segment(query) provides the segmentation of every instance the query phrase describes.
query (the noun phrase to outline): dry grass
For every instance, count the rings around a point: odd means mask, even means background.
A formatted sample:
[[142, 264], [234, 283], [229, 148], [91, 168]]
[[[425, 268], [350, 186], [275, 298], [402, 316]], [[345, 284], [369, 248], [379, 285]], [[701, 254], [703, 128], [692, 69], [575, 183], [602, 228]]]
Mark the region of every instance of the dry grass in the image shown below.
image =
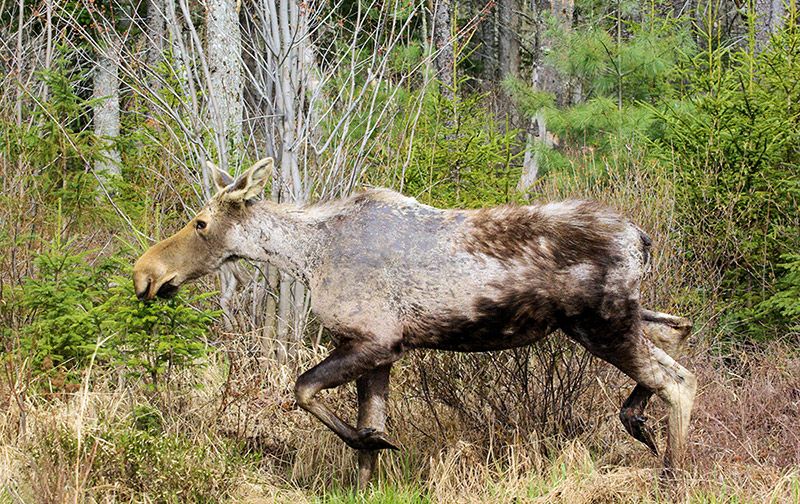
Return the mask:
[[[220, 467], [212, 468], [192, 457], [185, 484], [212, 500], [259, 502], [354, 502], [362, 499], [378, 502], [552, 502], [575, 503], [658, 502], [797, 502], [800, 492], [798, 437], [800, 359], [789, 346], [776, 344], [760, 352], [732, 352], [724, 358], [705, 349], [692, 359], [702, 381], [691, 436], [692, 465], [676, 484], [665, 486], [659, 481], [659, 461], [624, 433], [616, 418], [617, 408], [630, 385], [609, 369], [584, 395], [604, 396], [591, 430], [571, 440], [503, 438], [485, 435], [483, 443], [463, 441], [481, 438], [458, 422], [458, 416], [439, 410], [439, 426], [432, 420], [430, 408], [414, 387], [415, 367], [407, 364], [394, 371], [390, 428], [403, 450], [382, 455], [376, 486], [359, 497], [348, 490], [354, 478], [354, 456], [337, 438], [292, 405], [290, 393], [294, 372], [273, 364], [230, 381], [221, 358], [211, 364], [200, 377], [202, 387], [173, 391], [170, 404], [161, 404], [162, 436], [181, 435]], [[80, 391], [61, 399], [30, 399], [26, 434], [19, 437], [17, 411], [11, 402], [0, 418], [0, 484], [9, 502], [73, 502], [158, 501], [156, 489], [135, 481], [136, 474], [111, 470], [113, 459], [101, 453], [118, 453], [106, 446], [122, 440], [107, 433], [129, 429], [136, 406], [154, 401], [134, 385], [121, 388], [97, 373]], [[352, 419], [355, 401], [352, 389], [330, 394], [326, 400]], [[304, 362], [316, 361], [320, 355], [309, 350], [301, 357]], [[222, 479], [210, 487], [204, 478], [209, 474]], [[664, 427], [654, 404], [655, 421]], [[83, 443], [83, 450], [62, 440]]]

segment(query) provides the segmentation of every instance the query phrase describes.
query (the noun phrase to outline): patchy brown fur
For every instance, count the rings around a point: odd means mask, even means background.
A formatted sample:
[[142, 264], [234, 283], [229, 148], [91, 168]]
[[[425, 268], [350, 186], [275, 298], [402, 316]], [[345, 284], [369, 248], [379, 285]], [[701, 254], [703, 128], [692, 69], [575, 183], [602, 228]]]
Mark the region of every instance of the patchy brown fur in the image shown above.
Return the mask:
[[[620, 306], [611, 318], [601, 321], [604, 327], [616, 324], [619, 328], [610, 332], [617, 334], [628, 329], [638, 314], [638, 304], [626, 303], [627, 292], [603, 289], [608, 269], [618, 266], [622, 252], [615, 240], [626, 224], [604, 207], [594, 202], [575, 202], [555, 213], [548, 213], [546, 207], [504, 207], [483, 209], [467, 214], [465, 231], [462, 240], [464, 250], [477, 256], [489, 256], [509, 264], [518, 264], [519, 271], [489, 285], [496, 293], [493, 297], [477, 296], [472, 303], [472, 316], [466, 316], [456, 310], [426, 316], [423, 310], [412, 310], [404, 330], [404, 338], [410, 346], [466, 351], [496, 350], [529, 344], [557, 329], [570, 326], [574, 318], [589, 317], [606, 305]], [[574, 277], [575, 269], [581, 269], [581, 278]], [[648, 244], [642, 240], [643, 256]]]
[[609, 210], [595, 202], [578, 202], [572, 210], [562, 215], [548, 215], [539, 207], [521, 207], [509, 206], [480, 209], [469, 217], [471, 227], [465, 237], [466, 249], [473, 253], [485, 254], [501, 260], [518, 260], [522, 257], [532, 257], [542, 260], [553, 261], [555, 267], [563, 267], [590, 258], [603, 258], [612, 253], [611, 240], [614, 234], [620, 230], [622, 224], [619, 220], [603, 219]]

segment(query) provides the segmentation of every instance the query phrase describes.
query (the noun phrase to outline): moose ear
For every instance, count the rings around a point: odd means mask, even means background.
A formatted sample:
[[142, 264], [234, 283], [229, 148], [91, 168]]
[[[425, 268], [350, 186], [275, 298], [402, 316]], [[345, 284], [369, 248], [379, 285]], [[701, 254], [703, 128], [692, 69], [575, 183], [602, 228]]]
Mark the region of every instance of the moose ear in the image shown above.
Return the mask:
[[210, 161], [206, 161], [207, 167], [211, 170], [212, 174], [213, 181], [217, 191], [220, 191], [228, 186], [234, 182], [234, 179], [226, 172], [217, 167], [215, 164]]
[[228, 199], [232, 201], [245, 201], [253, 199], [262, 193], [267, 183], [271, 178], [274, 165], [273, 158], [269, 157], [257, 162], [250, 168], [236, 179], [228, 190]]

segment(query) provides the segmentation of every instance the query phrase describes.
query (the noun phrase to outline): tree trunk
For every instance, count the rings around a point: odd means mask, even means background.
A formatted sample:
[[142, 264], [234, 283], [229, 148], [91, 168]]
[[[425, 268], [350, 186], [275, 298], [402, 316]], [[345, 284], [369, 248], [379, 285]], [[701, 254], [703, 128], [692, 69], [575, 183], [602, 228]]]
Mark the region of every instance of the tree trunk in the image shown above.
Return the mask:
[[277, 352], [276, 357], [279, 363], [283, 363], [287, 362], [290, 354], [291, 340], [290, 333], [291, 325], [290, 321], [291, 315], [292, 280], [291, 276], [281, 271], [278, 303], [276, 327]]
[[493, 84], [497, 78], [500, 71], [498, 57], [499, 59], [499, 50], [497, 40], [496, 30], [498, 22], [498, 10], [494, 3], [487, 3], [479, 0], [475, 0], [469, 3], [471, 9], [478, 14], [475, 14], [480, 18], [473, 38], [476, 44], [473, 56], [479, 63], [481, 76], [489, 85]]
[[[242, 62], [242, 49], [239, 16], [236, 2], [229, 0], [209, 0], [207, 4], [206, 21], [206, 60], [208, 67], [208, 110], [215, 135], [219, 167], [225, 171], [229, 171], [234, 160], [239, 158], [238, 151], [242, 145], [243, 97]], [[225, 292], [231, 289], [228, 276], [220, 274], [221, 291]], [[231, 309], [224, 306], [226, 318], [232, 318]]]
[[500, 80], [510, 77], [518, 77], [519, 73], [520, 59], [519, 28], [519, 6], [517, 0], [500, 0], [498, 5], [499, 27], [498, 39], [499, 59], [499, 74], [498, 76]]
[[[53, 58], [53, 24], [52, 20], [53, 8], [53, 0], [47, 0], [45, 5], [46, 17], [45, 29], [46, 33], [45, 61], [44, 66], [47, 71], [51, 70]], [[49, 97], [49, 89], [47, 85], [44, 85], [43, 96], [44, 101], [48, 101]]]
[[191, 76], [186, 66], [187, 57], [185, 53], [183, 39], [183, 31], [181, 22], [177, 15], [174, 1], [171, 0], [164, 3], [165, 9], [166, 24], [168, 31], [169, 46], [172, 53], [172, 60], [169, 62], [172, 67], [172, 71], [179, 76], [184, 88], [184, 94], [189, 95], [192, 99], [192, 103], [196, 105], [196, 93], [192, 93], [190, 82]]
[[782, 28], [785, 11], [784, 0], [754, 0], [755, 28], [755, 49], [756, 53], [760, 53], [766, 48], [769, 43], [771, 36]]
[[16, 126], [22, 126], [22, 113], [23, 91], [24, 88], [22, 84], [23, 62], [22, 48], [23, 44], [25, 0], [19, 0], [18, 7], [17, 34], [15, 58], [17, 65], [16, 71], [17, 73], [17, 84], [15, 106]]
[[112, 33], [97, 54], [97, 60], [93, 82], [94, 88], [93, 95], [95, 99], [103, 99], [94, 105], [94, 115], [93, 119], [94, 133], [101, 144], [100, 155], [95, 162], [94, 169], [98, 176], [103, 179], [110, 175], [120, 176], [121, 172], [121, 157], [114, 143], [120, 134], [120, 96], [118, 68], [121, 62], [121, 41], [116, 35]]
[[[309, 130], [309, 125], [314, 123], [319, 104], [308, 103], [308, 95], [317, 92], [321, 81], [321, 73], [317, 65], [315, 51], [308, 34], [308, 15], [295, 0], [281, 0], [278, 4], [269, 2], [267, 7], [274, 30], [266, 41], [266, 54], [275, 56], [259, 63], [266, 66], [268, 75], [275, 77], [271, 89], [274, 93], [271, 103], [276, 109], [258, 111], [263, 115], [273, 115], [274, 119], [275, 133], [272, 138], [275, 144], [267, 149], [276, 152], [279, 164], [273, 186], [272, 200], [302, 204], [308, 200], [308, 186], [301, 172], [302, 156], [301, 143], [317, 137], [318, 131]], [[278, 288], [279, 293], [276, 305], [267, 306], [268, 311], [277, 312], [275, 336], [277, 340], [277, 357], [279, 361], [293, 360], [305, 332], [304, 301], [305, 288], [302, 283], [285, 272], [281, 272]]]
[[[268, 265], [265, 286], [267, 293], [265, 305], [264, 321], [262, 329], [262, 333], [261, 352], [263, 357], [268, 358], [275, 357], [276, 345], [275, 347], [276, 335], [277, 309], [277, 302], [275, 294], [278, 290], [279, 284], [279, 271], [274, 265]], [[253, 306], [254, 311], [262, 306]]]
[[212, 122], [216, 131], [220, 166], [224, 171], [229, 168], [231, 150], [238, 149], [242, 142], [242, 121], [243, 117], [242, 96], [243, 81], [242, 76], [242, 51], [239, 15], [236, 2], [229, 0], [209, 0], [207, 4], [206, 28], [207, 46], [206, 56], [209, 69], [209, 106]]
[[437, 77], [441, 84], [441, 94], [450, 100], [454, 97], [455, 79], [455, 67], [452, 22], [453, 17], [451, 0], [435, 0], [433, 17], [432, 36], [433, 49], [435, 53], [434, 61]]
[[[149, 0], [147, 6], [147, 26], [146, 30], [147, 44], [146, 60], [149, 71], [155, 72], [162, 60], [166, 38], [165, 9], [164, 0]], [[161, 88], [161, 78], [157, 75], [147, 80], [152, 92], [157, 93]]]
[[293, 312], [292, 316], [293, 326], [293, 337], [290, 343], [289, 350], [289, 356], [291, 360], [295, 360], [297, 355], [298, 350], [302, 342], [306, 327], [306, 315], [307, 311], [306, 294], [306, 289], [303, 283], [296, 280], [293, 286], [292, 298], [293, 302]]
[[[552, 47], [553, 39], [547, 35], [542, 13], [548, 10], [563, 30], [570, 30], [574, 9], [574, 0], [555, 1], [551, 2], [537, 2], [533, 5], [537, 22], [537, 37], [538, 45], [535, 49], [534, 69], [532, 75], [532, 82], [534, 89], [548, 92], [554, 94], [557, 107], [566, 105], [570, 97], [569, 89], [567, 81], [560, 77], [555, 67], [545, 60]], [[541, 152], [543, 148], [549, 148], [553, 146], [552, 136], [548, 133], [544, 112], [540, 110], [532, 120], [529, 129], [521, 176], [518, 186], [518, 190], [525, 191], [534, 183], [538, 176], [541, 168]]]
[[[534, 82], [538, 89], [555, 95], [556, 106], [562, 107], [567, 104], [569, 99], [568, 82], [560, 76], [555, 67], [546, 60], [546, 56], [551, 52], [554, 40], [547, 35], [546, 28], [543, 23], [539, 23], [540, 34], [539, 38], [540, 42], [539, 55], [536, 62], [538, 70], [538, 82]], [[543, 1], [541, 9], [549, 6], [550, 13], [555, 20], [561, 30], [567, 31], [571, 30], [574, 8], [574, 0], [555, 0], [548, 3]]]

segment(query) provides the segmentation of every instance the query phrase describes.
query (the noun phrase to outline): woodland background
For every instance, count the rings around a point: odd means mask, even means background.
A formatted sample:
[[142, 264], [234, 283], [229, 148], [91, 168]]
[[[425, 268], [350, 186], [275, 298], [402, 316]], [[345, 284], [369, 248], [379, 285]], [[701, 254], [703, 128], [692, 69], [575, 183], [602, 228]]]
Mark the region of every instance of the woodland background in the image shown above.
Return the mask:
[[[683, 502], [800, 502], [800, 231], [798, 159], [800, 155], [800, 34], [795, 0], [572, 1], [336, 0], [0, 0], [0, 367], [0, 502]], [[653, 265], [644, 285], [645, 306], [693, 318], [696, 329], [682, 360], [699, 374], [700, 385], [690, 440], [691, 465], [674, 489], [658, 484], [659, 460], [625, 434], [616, 414], [632, 385], [623, 376], [558, 336], [532, 348], [481, 355], [418, 352], [393, 370], [389, 431], [403, 451], [382, 455], [377, 482], [359, 494], [353, 490], [355, 455], [292, 402], [292, 380], [329, 351], [328, 335], [309, 312], [309, 294], [301, 283], [267, 264], [240, 264], [185, 290], [174, 300], [142, 305], [132, 293], [131, 264], [148, 245], [180, 228], [212, 194], [206, 159], [236, 173], [261, 157], [274, 156], [278, 167], [267, 198], [301, 205], [344, 196], [367, 186], [388, 186], [437, 207], [473, 207], [574, 197], [599, 199], [630, 216], [655, 239]], [[327, 395], [341, 413], [354, 416], [355, 392], [350, 388]], [[663, 410], [653, 403], [650, 422], [664, 427]]]

